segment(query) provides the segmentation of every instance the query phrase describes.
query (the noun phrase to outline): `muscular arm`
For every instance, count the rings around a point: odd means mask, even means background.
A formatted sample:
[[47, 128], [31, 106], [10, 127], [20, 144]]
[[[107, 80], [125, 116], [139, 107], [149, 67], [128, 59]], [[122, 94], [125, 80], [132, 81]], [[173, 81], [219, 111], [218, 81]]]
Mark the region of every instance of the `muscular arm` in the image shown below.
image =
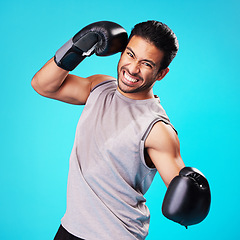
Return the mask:
[[154, 164], [158, 171], [166, 186], [168, 187], [169, 184], [174, 177], [179, 174], [179, 172], [184, 166], [180, 153], [180, 147], [179, 140], [177, 135], [170, 125], [168, 125], [162, 122], [157, 122], [153, 127], [149, 135], [146, 140], [145, 145], [146, 150], [153, 164]]
[[31, 83], [33, 88], [41, 95], [50, 98], [58, 100], [72, 104], [83, 105], [85, 104], [90, 92], [94, 86], [101, 82], [107, 80], [114, 78], [109, 76], [103, 75], [95, 75], [85, 78], [76, 76], [71, 74], [67, 71], [62, 69], [63, 68], [58, 67], [52, 58], [37, 72], [33, 78]]
[[90, 93], [94, 86], [106, 80], [113, 79], [112, 77], [103, 75], [95, 75], [85, 78], [84, 78], [69, 74], [68, 70], [72, 70], [88, 56], [91, 56], [94, 52], [99, 56], [107, 56], [121, 52], [125, 49], [127, 43], [128, 37], [126, 30], [117, 23], [106, 21], [101, 21], [90, 24], [82, 29], [68, 41], [56, 52], [55, 56], [46, 63], [35, 75], [32, 80], [32, 87], [40, 94], [46, 97], [73, 104], [83, 105], [85, 104]]

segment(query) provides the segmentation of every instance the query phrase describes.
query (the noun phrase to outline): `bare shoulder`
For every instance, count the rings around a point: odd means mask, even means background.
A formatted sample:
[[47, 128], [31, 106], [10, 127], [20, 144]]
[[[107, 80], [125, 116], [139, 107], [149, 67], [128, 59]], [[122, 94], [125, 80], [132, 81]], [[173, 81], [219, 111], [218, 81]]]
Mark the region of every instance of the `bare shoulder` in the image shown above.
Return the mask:
[[172, 126], [161, 121], [157, 121], [159, 122], [155, 123], [150, 132], [146, 140], [145, 145], [146, 148], [152, 148], [157, 150], [168, 151], [175, 151], [177, 147], [178, 150], [179, 148], [179, 140], [177, 135], [175, 131], [172, 127]]
[[180, 154], [180, 146], [178, 137], [175, 131], [170, 125], [163, 122], [157, 122], [153, 127], [148, 136], [145, 142], [145, 147], [149, 157], [157, 169], [163, 180], [166, 186], [168, 186], [172, 179], [178, 174], [181, 169], [185, 166]]
[[97, 85], [101, 83], [102, 82], [109, 80], [115, 80], [115, 78], [111, 76], [107, 75], [97, 74], [95, 75], [91, 75], [93, 76], [88, 77], [88, 79], [91, 83], [91, 90]]

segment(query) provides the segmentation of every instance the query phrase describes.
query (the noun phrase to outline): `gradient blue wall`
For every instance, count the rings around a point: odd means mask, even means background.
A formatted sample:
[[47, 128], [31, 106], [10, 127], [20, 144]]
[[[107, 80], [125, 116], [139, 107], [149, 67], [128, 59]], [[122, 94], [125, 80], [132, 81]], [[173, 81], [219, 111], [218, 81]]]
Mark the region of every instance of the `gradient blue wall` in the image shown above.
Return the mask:
[[[155, 93], [160, 96], [162, 104], [179, 133], [181, 144], [181, 154], [186, 164], [200, 169], [209, 179], [212, 192], [212, 206], [208, 217], [201, 224], [191, 227], [187, 230], [163, 217], [161, 210], [161, 203], [166, 189], [158, 175], [146, 196], [152, 216], [148, 240], [169, 239], [239, 239], [240, 233], [238, 227], [240, 207], [239, 174], [239, 130], [238, 125], [240, 116], [239, 99], [239, 65], [240, 43], [239, 16], [240, 2], [236, 0], [168, 1], [154, 0], [136, 2], [127, 0], [119, 1], [85, 1], [69, 0], [15, 1], [0, 1], [0, 41], [1, 91], [0, 98], [1, 106], [0, 131], [1, 135], [0, 212], [0, 239], [16, 240], [14, 239], [32, 240], [53, 239], [65, 210], [68, 161], [73, 143], [75, 128], [83, 107], [70, 105], [41, 97], [31, 87], [31, 78], [55, 52], [60, 46], [85, 25], [100, 20], [111, 20], [123, 25], [129, 33], [135, 23], [151, 19], [159, 20], [168, 24], [178, 36], [180, 47], [178, 55], [171, 65], [169, 75], [154, 87]], [[101, 72], [116, 77], [116, 68], [119, 54], [110, 57], [100, 58], [93, 55], [72, 72], [77, 75], [86, 76]]]

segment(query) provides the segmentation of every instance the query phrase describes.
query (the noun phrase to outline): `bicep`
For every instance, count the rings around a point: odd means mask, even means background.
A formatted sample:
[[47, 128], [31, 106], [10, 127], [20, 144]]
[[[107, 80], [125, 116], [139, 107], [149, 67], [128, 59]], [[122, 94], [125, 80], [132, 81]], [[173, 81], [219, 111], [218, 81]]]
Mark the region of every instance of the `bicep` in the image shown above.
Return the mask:
[[68, 103], [80, 105], [84, 105], [85, 104], [90, 93], [93, 88], [98, 84], [102, 82], [107, 80], [114, 79], [113, 77], [105, 75], [93, 75], [89, 77], [85, 78], [84, 78], [69, 74], [58, 91], [55, 96], [55, 99], [63, 101]]
[[60, 87], [56, 92], [49, 93], [47, 97], [51, 98], [65, 102], [78, 105], [82, 105], [85, 104], [91, 90], [91, 82], [88, 78], [84, 78], [69, 74], [64, 81]]
[[166, 124], [162, 122], [157, 122], [154, 126], [149, 135], [146, 141], [146, 148], [149, 156], [151, 160], [157, 169], [162, 179], [167, 187], [173, 178], [178, 175], [180, 170], [184, 167], [184, 164], [180, 154], [180, 146], [178, 138], [175, 132], [170, 125], [166, 125]]
[[85, 78], [70, 74], [68, 74], [63, 82], [59, 88], [55, 91], [43, 92], [39, 91], [39, 95], [40, 94], [46, 97], [61, 101], [72, 104], [79, 105], [83, 105], [85, 104], [90, 93], [93, 87], [104, 80], [113, 79], [112, 77], [103, 75], [93, 75], [89, 77]]
[[85, 104], [90, 93], [93, 87], [97, 84], [101, 82], [109, 79], [113, 79], [112, 77], [104, 75], [93, 75], [89, 77], [85, 78], [70, 74], [68, 71], [62, 69], [56, 65], [53, 58], [52, 58], [37, 72], [33, 78], [31, 83], [34, 90], [43, 96], [54, 99], [73, 104], [81, 105]]

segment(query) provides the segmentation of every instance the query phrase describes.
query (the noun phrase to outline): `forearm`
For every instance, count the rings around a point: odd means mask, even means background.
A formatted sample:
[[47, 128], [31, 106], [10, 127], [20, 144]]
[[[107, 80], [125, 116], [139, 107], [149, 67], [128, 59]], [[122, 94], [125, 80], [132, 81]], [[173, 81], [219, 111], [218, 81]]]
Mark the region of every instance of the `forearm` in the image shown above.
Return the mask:
[[58, 91], [61, 86], [66, 78], [69, 72], [63, 69], [58, 67], [54, 61], [53, 57], [37, 72], [33, 78], [31, 83], [33, 88], [39, 93], [43, 95], [50, 93], [54, 93], [54, 92]]
[[126, 31], [119, 25], [115, 23], [106, 21], [101, 21], [88, 25], [77, 33], [56, 52], [54, 58], [50, 59], [36, 74], [33, 78], [31, 83], [33, 88], [41, 95], [50, 98], [73, 104], [85, 104], [87, 99], [94, 84], [103, 81], [106, 77], [99, 77], [90, 76], [86, 78], [73, 75], [68, 73], [71, 71], [88, 56], [91, 56], [94, 52], [99, 56], [107, 56], [123, 51], [126, 46], [128, 37]]

